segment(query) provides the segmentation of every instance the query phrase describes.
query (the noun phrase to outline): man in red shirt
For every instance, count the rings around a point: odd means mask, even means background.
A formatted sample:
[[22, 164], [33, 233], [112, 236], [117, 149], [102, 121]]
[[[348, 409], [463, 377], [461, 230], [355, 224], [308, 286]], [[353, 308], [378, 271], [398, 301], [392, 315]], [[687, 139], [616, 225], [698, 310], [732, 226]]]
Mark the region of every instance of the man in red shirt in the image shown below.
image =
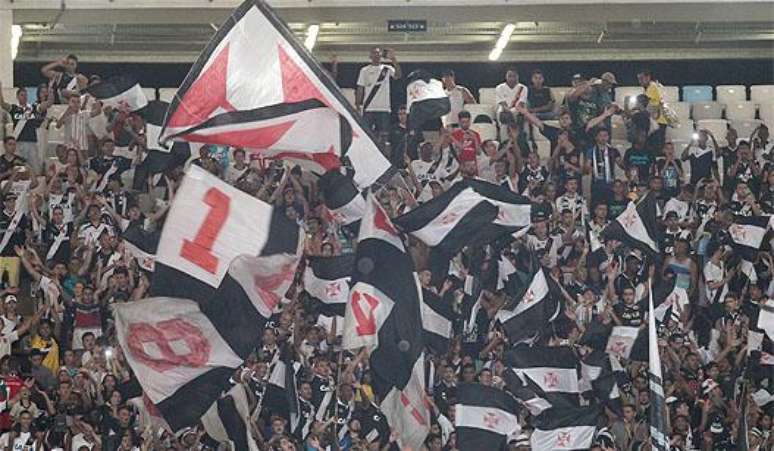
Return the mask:
[[18, 376], [18, 367], [16, 362], [12, 362], [10, 354], [0, 359], [0, 430], [5, 431], [9, 430], [13, 423], [10, 417], [10, 409], [9, 400], [13, 398], [20, 392], [25, 382]]
[[452, 143], [458, 150], [458, 155], [471, 155], [476, 156], [481, 152], [482, 146], [482, 142], [479, 134], [470, 128], [471, 124], [471, 114], [467, 111], [461, 111], [458, 116], [459, 120], [459, 128], [456, 129], [451, 133]]

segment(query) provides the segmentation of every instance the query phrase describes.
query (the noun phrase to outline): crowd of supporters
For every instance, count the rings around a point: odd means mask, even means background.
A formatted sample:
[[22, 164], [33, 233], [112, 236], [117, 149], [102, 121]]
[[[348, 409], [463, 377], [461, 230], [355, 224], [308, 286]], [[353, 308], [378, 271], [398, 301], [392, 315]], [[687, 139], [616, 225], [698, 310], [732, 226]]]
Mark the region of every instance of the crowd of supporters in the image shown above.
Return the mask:
[[[765, 124], [746, 137], [729, 128], [723, 140], [702, 129], [686, 147], [678, 148], [665, 137], [673, 118], [662, 100], [658, 79], [648, 70], [619, 75], [642, 85], [642, 94], [622, 108], [613, 103], [614, 74], [577, 74], [563, 102], [558, 105], [547, 86], [552, 74], [508, 70], [497, 89], [495, 123], [502, 139], [482, 141], [465, 106], [476, 99], [451, 70], [439, 74], [452, 104], [435, 141], [422, 141], [408, 128], [406, 107], [390, 104], [390, 89], [404, 88], [395, 52], [374, 49], [358, 78], [356, 107], [400, 175], [379, 190], [379, 197], [390, 216], [398, 216], [440, 195], [458, 180], [476, 177], [528, 197], [532, 203], [532, 225], [526, 235], [512, 239], [508, 246], [532, 252], [560, 286], [564, 297], [561, 316], [535, 340], [550, 346], [571, 345], [581, 357], [591, 349], [583, 337], [595, 327], [624, 326], [648, 327], [647, 294], [652, 261], [599, 233], [632, 202], [651, 192], [656, 196], [664, 235], [662, 262], [655, 270], [670, 275], [689, 295], [689, 304], [675, 307], [658, 329], [672, 450], [734, 450], [746, 432], [751, 449], [772, 449], [773, 368], [749, 337], [758, 329], [759, 310], [774, 293], [774, 263], [767, 241], [752, 261], [742, 259], [730, 246], [727, 229], [740, 217], [774, 215], [774, 143]], [[6, 114], [0, 170], [0, 314], [0, 445], [9, 450], [48, 450], [217, 449], [221, 446], [196, 427], [170, 434], [154, 417], [116, 341], [111, 305], [143, 299], [153, 278], [121, 239], [130, 230], [160, 231], [186, 165], [151, 174], [137, 172], [147, 155], [146, 129], [142, 116], [121, 108], [108, 108], [82, 91], [101, 77], [79, 73], [75, 55], [45, 66], [36, 102], [28, 103], [26, 90], [19, 89], [16, 99], [0, 99], [0, 106]], [[254, 434], [262, 448], [282, 450], [396, 450], [395, 439], [375, 403], [366, 354], [342, 351], [340, 334], [343, 318], [322, 316], [302, 284], [303, 265], [251, 358], [232, 378], [250, 388]], [[503, 389], [505, 338], [493, 319], [508, 297], [484, 268], [497, 267], [498, 256], [488, 255], [487, 249], [467, 249], [449, 274], [430, 274], [423, 246], [412, 239], [410, 245], [423, 285], [454, 307], [454, 333], [448, 353], [429, 356], [426, 399], [434, 422], [425, 445], [428, 450], [458, 450], [453, 425], [457, 383], [475, 382]], [[355, 252], [356, 232], [340, 225], [324, 206], [316, 175], [293, 164], [250, 157], [251, 151], [203, 145], [189, 161], [244, 191], [275, 206], [306, 231], [305, 256], [336, 256]], [[626, 378], [619, 381], [622, 411], [605, 410], [593, 450], [649, 450], [647, 365], [620, 358]], [[308, 428], [290, 428], [290, 421], [261, 402], [282, 349], [289, 349], [301, 367], [297, 391]], [[36, 130], [41, 127], [64, 128], [64, 143], [56, 146], [51, 157], [37, 145]], [[629, 141], [620, 149], [611, 145], [610, 120], [615, 114], [624, 117]], [[509, 439], [508, 450], [529, 450], [530, 414], [523, 410], [522, 433]], [[464, 281], [474, 274], [483, 281], [480, 296], [471, 296]], [[539, 133], [550, 141], [550, 154], [540, 156], [534, 141]], [[60, 118], [46, 114], [53, 104], [68, 105]]]

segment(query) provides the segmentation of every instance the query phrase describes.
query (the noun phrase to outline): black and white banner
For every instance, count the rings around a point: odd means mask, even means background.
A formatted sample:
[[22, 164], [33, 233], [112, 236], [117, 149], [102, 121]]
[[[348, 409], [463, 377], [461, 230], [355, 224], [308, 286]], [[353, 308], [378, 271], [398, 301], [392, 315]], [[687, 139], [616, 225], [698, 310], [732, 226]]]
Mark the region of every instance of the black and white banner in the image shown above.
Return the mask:
[[517, 415], [517, 404], [513, 397], [502, 390], [489, 386], [470, 384], [461, 384], [457, 386], [457, 403], [455, 407], [455, 424], [457, 435], [457, 444], [460, 450], [496, 450], [503, 449], [508, 439], [517, 437], [521, 431]]
[[117, 109], [126, 109], [130, 111], [136, 111], [141, 109], [148, 105], [148, 99], [138, 82], [134, 79], [130, 77], [121, 75], [109, 78], [101, 82], [88, 87], [85, 91], [90, 94], [96, 99], [101, 101], [103, 106], [107, 106]]
[[535, 420], [535, 429], [530, 438], [530, 443], [533, 451], [551, 451], [590, 450], [595, 435], [597, 422], [600, 411], [595, 405], [588, 407], [566, 407], [550, 409]]
[[217, 400], [202, 417], [201, 421], [205, 431], [212, 438], [220, 443], [229, 445], [233, 450], [246, 451], [256, 451], [260, 450], [251, 433], [250, 416], [248, 399], [245, 387], [241, 384], [237, 384], [225, 395]]

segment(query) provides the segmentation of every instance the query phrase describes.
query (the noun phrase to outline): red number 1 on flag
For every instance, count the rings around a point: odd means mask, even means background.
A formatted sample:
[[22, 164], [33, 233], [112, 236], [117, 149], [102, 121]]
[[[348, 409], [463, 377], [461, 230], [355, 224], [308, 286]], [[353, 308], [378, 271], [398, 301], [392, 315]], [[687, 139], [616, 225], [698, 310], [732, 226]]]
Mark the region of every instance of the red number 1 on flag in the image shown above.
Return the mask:
[[209, 272], [215, 274], [217, 270], [218, 263], [218, 259], [211, 251], [217, 237], [224, 225], [229, 214], [230, 202], [230, 197], [214, 187], [208, 190], [204, 197], [204, 203], [211, 208], [193, 240], [185, 239], [180, 252], [180, 256]]

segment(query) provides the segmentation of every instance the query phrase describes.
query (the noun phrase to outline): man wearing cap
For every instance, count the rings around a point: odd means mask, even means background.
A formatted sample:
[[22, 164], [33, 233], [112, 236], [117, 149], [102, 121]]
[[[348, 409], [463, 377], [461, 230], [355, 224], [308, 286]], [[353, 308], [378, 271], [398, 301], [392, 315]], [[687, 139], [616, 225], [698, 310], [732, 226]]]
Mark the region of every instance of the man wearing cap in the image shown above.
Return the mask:
[[593, 96], [598, 106], [602, 109], [613, 102], [614, 98], [613, 93], [613, 88], [618, 85], [615, 75], [611, 72], [605, 72], [597, 79], [592, 79], [593, 92]]
[[11, 287], [18, 287], [19, 283], [19, 278], [20, 258], [16, 255], [14, 247], [23, 245], [31, 232], [30, 225], [27, 215], [21, 208], [17, 208], [17, 198], [15, 194], [7, 192], [3, 198], [3, 209], [0, 213], [0, 278], [4, 272], [7, 276], [7, 284]]

